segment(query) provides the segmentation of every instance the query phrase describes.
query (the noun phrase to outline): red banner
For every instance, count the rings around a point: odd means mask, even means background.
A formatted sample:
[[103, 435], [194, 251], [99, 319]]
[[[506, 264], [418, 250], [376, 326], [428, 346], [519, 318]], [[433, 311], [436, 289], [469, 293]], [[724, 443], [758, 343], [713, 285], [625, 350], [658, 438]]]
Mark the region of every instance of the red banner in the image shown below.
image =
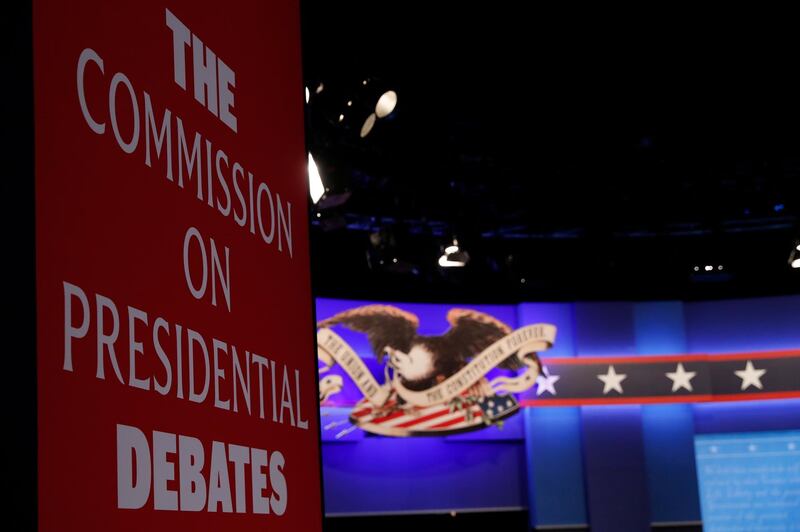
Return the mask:
[[34, 5], [38, 350], [39, 521], [41, 530], [320, 530], [321, 514], [317, 401], [310, 287], [298, 4], [294, 1], [217, 4], [190, 2], [61, 2], [41, 0]]

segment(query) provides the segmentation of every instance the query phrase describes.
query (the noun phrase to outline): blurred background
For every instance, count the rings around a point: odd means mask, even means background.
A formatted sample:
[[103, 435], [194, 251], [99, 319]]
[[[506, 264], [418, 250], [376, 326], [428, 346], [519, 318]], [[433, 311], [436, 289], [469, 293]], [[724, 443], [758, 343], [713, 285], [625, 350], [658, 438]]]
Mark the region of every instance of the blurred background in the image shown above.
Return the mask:
[[[311, 205], [312, 268], [318, 320], [367, 303], [389, 303], [416, 314], [431, 334], [445, 331], [447, 310], [455, 306], [479, 309], [515, 328], [539, 322], [556, 323], [560, 333], [550, 355], [564, 358], [674, 355], [793, 354], [800, 346], [800, 111], [797, 69], [798, 36], [785, 19], [722, 10], [654, 10], [539, 6], [507, 2], [473, 5], [326, 2], [307, 0], [301, 4]], [[800, 458], [794, 450], [800, 429], [800, 400], [786, 397], [684, 404], [537, 407], [534, 388], [525, 407], [500, 431], [492, 428], [463, 437], [390, 438], [358, 430], [337, 438], [340, 428], [323, 431], [323, 470], [329, 530], [506, 526], [510, 529], [675, 530], [715, 530], [794, 530], [800, 520]], [[322, 424], [347, 416], [353, 404], [322, 405]], [[383, 373], [365, 341], [349, 337], [378, 378]], [[784, 502], [773, 508], [761, 496]]]
[[[322, 180], [326, 196], [315, 203], [312, 237], [317, 257], [315, 279], [320, 294], [407, 296], [454, 299], [589, 299], [706, 298], [797, 293], [800, 277], [786, 265], [798, 234], [797, 218], [800, 163], [798, 80], [794, 66], [798, 39], [790, 32], [753, 20], [737, 23], [713, 15], [652, 13], [629, 21], [621, 13], [547, 12], [507, 3], [469, 7], [309, 2], [303, 2], [303, 52], [308, 101], [308, 144]], [[470, 256], [468, 268], [440, 270], [437, 259], [454, 237]], [[386, 90], [396, 94], [395, 104], [367, 130], [365, 123]]]

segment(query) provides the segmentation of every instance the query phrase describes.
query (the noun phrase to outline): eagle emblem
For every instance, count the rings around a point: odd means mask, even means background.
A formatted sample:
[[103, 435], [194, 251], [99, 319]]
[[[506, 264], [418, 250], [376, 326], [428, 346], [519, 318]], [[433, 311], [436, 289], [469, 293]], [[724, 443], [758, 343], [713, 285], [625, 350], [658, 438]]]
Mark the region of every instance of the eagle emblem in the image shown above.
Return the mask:
[[[353, 429], [360, 428], [377, 434], [403, 436], [425, 434], [446, 434], [501, 424], [503, 419], [515, 413], [519, 406], [512, 392], [520, 392], [533, 385], [541, 369], [537, 351], [551, 347], [556, 328], [545, 324], [530, 326], [514, 331], [506, 324], [490, 315], [476, 310], [453, 308], [447, 314], [448, 330], [439, 335], [419, 335], [419, 318], [413, 313], [388, 305], [362, 305], [318, 322], [318, 339], [321, 375], [338, 362], [366, 396], [354, 406], [349, 419]], [[378, 383], [361, 358], [332, 329], [338, 326], [365, 334], [378, 363], [384, 367], [385, 382]], [[320, 398], [323, 402], [342, 387], [341, 376], [330, 375], [321, 379]]]

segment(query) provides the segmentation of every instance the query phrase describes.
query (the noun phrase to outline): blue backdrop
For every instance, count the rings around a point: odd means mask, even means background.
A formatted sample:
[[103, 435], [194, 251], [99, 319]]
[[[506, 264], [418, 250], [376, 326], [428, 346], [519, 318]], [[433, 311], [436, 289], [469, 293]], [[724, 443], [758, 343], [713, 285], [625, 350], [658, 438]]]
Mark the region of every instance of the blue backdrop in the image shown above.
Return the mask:
[[[733, 403], [530, 408], [510, 419], [503, 430], [491, 429], [465, 435], [434, 438], [393, 439], [353, 433], [338, 440], [333, 437], [341, 425], [323, 431], [323, 468], [327, 514], [345, 514], [477, 509], [530, 509], [532, 527], [592, 524], [593, 530], [649, 530], [651, 523], [690, 523], [702, 520], [695, 456], [695, 435], [800, 429], [800, 399]], [[469, 305], [516, 327], [542, 321], [558, 326], [556, 345], [542, 355], [561, 357], [717, 353], [800, 348], [800, 296], [711, 302], [659, 302], [525, 303], [518, 305]], [[437, 334], [447, 329], [446, 313], [453, 305], [395, 303], [419, 316], [422, 334]], [[321, 299], [317, 301], [318, 320], [367, 302]], [[341, 333], [363, 358], [372, 356], [365, 337], [356, 333]], [[325, 409], [322, 425], [333, 425], [348, 412]]]

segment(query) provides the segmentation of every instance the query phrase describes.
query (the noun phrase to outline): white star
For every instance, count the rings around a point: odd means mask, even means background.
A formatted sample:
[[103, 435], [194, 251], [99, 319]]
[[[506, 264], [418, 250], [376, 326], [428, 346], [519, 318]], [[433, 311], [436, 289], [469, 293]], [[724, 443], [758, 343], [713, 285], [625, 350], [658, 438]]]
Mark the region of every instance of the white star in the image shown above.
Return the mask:
[[684, 388], [692, 393], [693, 388], [690, 380], [696, 376], [696, 372], [686, 372], [682, 364], [683, 363], [678, 363], [677, 368], [675, 372], [667, 372], [666, 376], [672, 380], [672, 392], [675, 392], [681, 388]]
[[763, 389], [763, 386], [761, 382], [761, 377], [768, 371], [764, 369], [757, 369], [753, 366], [752, 361], [748, 360], [744, 370], [738, 370], [734, 372], [741, 380], [742, 378], [741, 390], [745, 390], [751, 385], [759, 389]]
[[608, 394], [609, 391], [614, 390], [621, 394], [623, 393], [621, 382], [628, 377], [626, 374], [617, 374], [613, 365], [610, 365], [607, 374], [603, 375], [597, 375], [597, 378], [604, 383], [603, 395]]
[[536, 392], [537, 396], [538, 396], [545, 392], [549, 392], [552, 395], [556, 395], [556, 391], [554, 385], [561, 377], [557, 375], [550, 375], [549, 370], [545, 367], [543, 370], [543, 374], [538, 376], [536, 380], [537, 386]]

